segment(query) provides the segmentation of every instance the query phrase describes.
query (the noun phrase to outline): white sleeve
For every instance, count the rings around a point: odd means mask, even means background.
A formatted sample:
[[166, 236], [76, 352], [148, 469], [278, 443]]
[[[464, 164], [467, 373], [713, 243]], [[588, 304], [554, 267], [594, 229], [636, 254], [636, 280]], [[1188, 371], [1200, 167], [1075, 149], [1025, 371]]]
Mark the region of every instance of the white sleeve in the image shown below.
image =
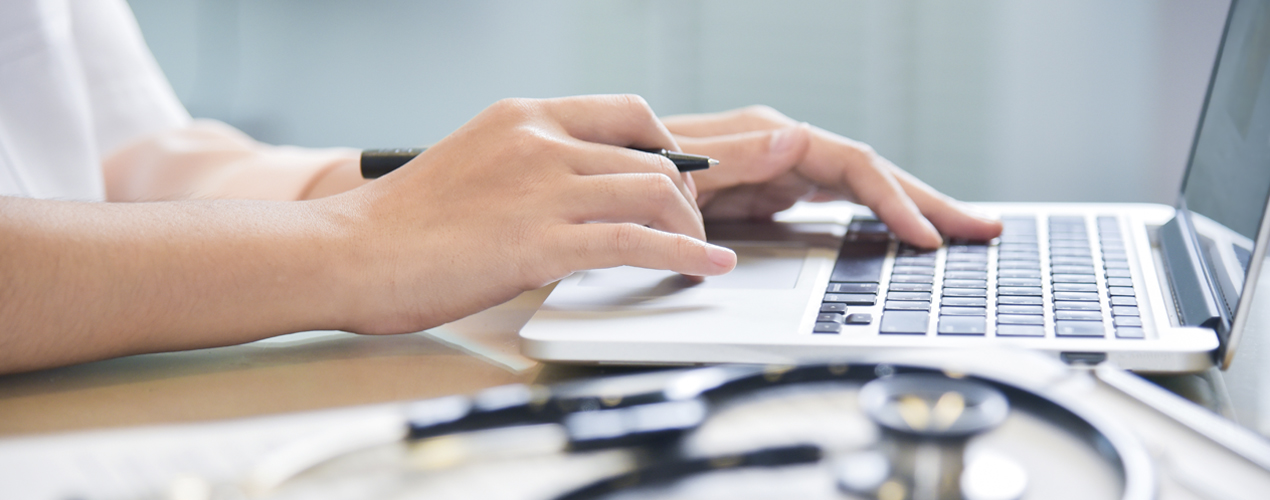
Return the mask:
[[134, 15], [124, 0], [70, 0], [71, 21], [74, 40], [86, 85], [95, 135], [98, 156], [103, 157], [124, 143], [139, 136], [186, 125], [191, 121], [190, 115], [180, 102], [145, 43]]

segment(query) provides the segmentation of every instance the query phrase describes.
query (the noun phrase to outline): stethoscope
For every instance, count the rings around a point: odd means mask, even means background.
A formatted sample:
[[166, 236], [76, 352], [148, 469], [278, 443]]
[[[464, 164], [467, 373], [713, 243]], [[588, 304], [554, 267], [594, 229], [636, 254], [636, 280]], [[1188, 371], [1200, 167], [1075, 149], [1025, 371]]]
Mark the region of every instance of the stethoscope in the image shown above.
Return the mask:
[[[315, 440], [278, 453], [279, 460], [264, 460], [253, 476], [260, 487], [246, 489], [264, 494], [314, 465], [371, 446], [404, 441], [438, 469], [485, 460], [480, 452], [462, 453], [463, 447], [503, 450], [523, 446], [520, 457], [564, 452], [576, 454], [630, 449], [634, 464], [554, 497], [561, 500], [595, 499], [624, 492], [663, 487], [710, 474], [819, 464], [831, 469], [835, 487], [846, 496], [884, 500], [923, 499], [1009, 500], [1022, 497], [1026, 490], [1029, 472], [1017, 463], [1001, 457], [966, 459], [967, 442], [1002, 425], [1015, 407], [1061, 421], [1124, 473], [1123, 499], [1150, 498], [1150, 474], [1135, 473], [1111, 443], [1124, 442], [1049, 398], [1005, 383], [927, 367], [885, 363], [823, 364], [796, 366], [725, 365], [694, 369], [652, 372], [551, 385], [511, 385], [487, 389], [470, 396], [452, 396], [410, 403], [404, 406], [404, 430], [401, 417], [346, 429], [337, 439]], [[772, 443], [726, 452], [691, 450], [685, 445], [722, 413], [745, 407], [757, 395], [802, 387], [851, 387], [865, 425], [877, 429], [878, 437], [863, 449], [837, 450], [813, 439]]]

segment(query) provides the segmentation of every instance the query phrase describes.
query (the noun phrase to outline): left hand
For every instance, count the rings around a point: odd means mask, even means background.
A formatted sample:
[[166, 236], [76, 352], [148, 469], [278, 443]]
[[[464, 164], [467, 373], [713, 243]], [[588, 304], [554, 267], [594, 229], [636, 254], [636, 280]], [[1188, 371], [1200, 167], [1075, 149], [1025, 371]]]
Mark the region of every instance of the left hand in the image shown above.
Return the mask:
[[718, 166], [693, 174], [703, 215], [708, 219], [767, 218], [803, 199], [822, 201], [845, 199], [868, 206], [902, 240], [921, 247], [934, 248], [943, 243], [940, 235], [986, 241], [1000, 234], [1001, 222], [976, 214], [972, 208], [937, 191], [882, 157], [866, 144], [791, 119], [767, 106], [753, 106], [722, 113], [665, 117], [663, 121], [684, 152], [707, 155], [720, 161]]

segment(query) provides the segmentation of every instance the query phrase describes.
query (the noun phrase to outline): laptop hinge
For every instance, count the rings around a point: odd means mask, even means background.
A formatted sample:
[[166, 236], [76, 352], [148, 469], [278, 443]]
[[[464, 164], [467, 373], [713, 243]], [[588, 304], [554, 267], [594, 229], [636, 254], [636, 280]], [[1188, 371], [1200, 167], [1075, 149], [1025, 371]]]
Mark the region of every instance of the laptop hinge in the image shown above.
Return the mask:
[[1183, 211], [1179, 210], [1173, 219], [1159, 229], [1159, 238], [1169, 284], [1179, 318], [1183, 326], [1198, 326], [1214, 329], [1218, 334], [1223, 346], [1227, 333], [1223, 327], [1223, 317], [1217, 301], [1217, 296], [1204, 267], [1198, 244]]

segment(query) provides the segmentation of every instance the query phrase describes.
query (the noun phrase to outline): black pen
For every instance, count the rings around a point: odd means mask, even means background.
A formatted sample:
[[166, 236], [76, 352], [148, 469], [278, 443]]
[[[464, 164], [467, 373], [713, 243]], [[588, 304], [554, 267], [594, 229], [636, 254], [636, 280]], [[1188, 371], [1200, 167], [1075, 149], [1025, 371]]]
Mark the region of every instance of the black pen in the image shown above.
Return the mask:
[[[374, 179], [382, 176], [398, 168], [425, 151], [428, 148], [400, 148], [396, 149], [378, 149], [361, 151], [360, 166], [362, 177], [368, 179]], [[674, 152], [663, 149], [637, 149], [645, 152], [662, 156], [671, 160], [680, 172], [688, 172], [707, 169], [719, 163], [719, 161], [705, 156]]]

